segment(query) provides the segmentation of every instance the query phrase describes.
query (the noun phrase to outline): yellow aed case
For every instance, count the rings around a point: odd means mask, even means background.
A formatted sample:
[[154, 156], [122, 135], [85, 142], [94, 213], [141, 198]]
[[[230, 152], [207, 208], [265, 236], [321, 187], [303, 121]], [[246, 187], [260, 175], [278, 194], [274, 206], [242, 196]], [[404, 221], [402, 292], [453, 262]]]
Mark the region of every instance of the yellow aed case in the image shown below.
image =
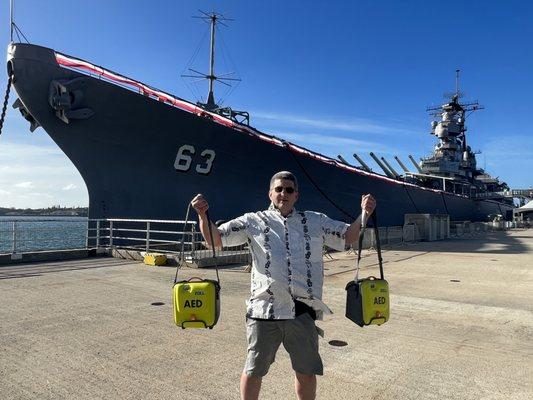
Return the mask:
[[381, 277], [380, 279], [371, 276], [366, 278], [358, 279], [359, 267], [361, 256], [362, 244], [365, 230], [362, 226], [359, 237], [356, 274], [355, 280], [349, 282], [346, 286], [347, 295], [346, 306], [346, 317], [361, 327], [368, 325], [380, 325], [388, 321], [390, 312], [389, 289], [388, 283], [384, 278], [379, 236], [376, 213], [374, 212], [372, 219], [374, 224], [376, 241], [376, 246]]
[[[178, 281], [177, 277], [180, 267], [184, 264], [185, 234], [182, 238], [180, 255], [174, 279], [174, 285], [172, 290], [173, 304], [173, 314], [175, 324], [183, 329], [188, 328], [207, 328], [212, 329], [218, 321], [220, 313], [220, 281], [216, 253], [214, 245], [212, 248], [215, 265], [217, 280], [203, 279], [195, 277], [185, 280]], [[206, 210], [206, 215], [208, 222], [211, 243], [214, 243], [209, 216]], [[191, 204], [189, 204], [186, 214], [185, 221], [183, 228], [184, 232], [187, 224]]]
[[175, 324], [183, 328], [208, 328], [212, 329], [218, 320], [220, 312], [220, 286], [218, 281], [196, 278], [190, 278], [192, 279], [176, 282], [173, 288], [173, 311]]
[[380, 325], [386, 322], [389, 318], [389, 313], [390, 309], [389, 302], [389, 293], [388, 282], [383, 279], [377, 279], [374, 277], [370, 277], [349, 282], [346, 287], [347, 293], [346, 316], [351, 320], [361, 327], [373, 324]]

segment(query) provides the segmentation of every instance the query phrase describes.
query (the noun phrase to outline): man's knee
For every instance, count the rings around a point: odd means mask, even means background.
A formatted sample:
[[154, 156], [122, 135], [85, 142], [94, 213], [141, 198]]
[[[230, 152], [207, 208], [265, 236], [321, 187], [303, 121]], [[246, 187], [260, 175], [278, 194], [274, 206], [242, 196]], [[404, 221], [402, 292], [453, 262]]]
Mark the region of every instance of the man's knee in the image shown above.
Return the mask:
[[261, 382], [263, 377], [261, 377], [249, 375], [245, 372], [243, 372], [241, 376], [241, 380], [246, 382], [249, 383], [254, 383]]
[[300, 373], [295, 371], [295, 375], [297, 380], [302, 384], [310, 384], [316, 382], [316, 375], [313, 374], [311, 375]]

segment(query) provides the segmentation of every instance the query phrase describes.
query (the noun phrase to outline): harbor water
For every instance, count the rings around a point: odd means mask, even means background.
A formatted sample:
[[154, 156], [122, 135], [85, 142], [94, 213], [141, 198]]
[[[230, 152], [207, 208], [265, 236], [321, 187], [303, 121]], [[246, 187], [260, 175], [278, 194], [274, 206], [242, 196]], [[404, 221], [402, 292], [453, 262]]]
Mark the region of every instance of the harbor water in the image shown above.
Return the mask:
[[86, 217], [18, 216], [0, 216], [0, 253], [26, 252], [31, 251], [82, 248], [86, 246], [87, 228], [88, 221]]

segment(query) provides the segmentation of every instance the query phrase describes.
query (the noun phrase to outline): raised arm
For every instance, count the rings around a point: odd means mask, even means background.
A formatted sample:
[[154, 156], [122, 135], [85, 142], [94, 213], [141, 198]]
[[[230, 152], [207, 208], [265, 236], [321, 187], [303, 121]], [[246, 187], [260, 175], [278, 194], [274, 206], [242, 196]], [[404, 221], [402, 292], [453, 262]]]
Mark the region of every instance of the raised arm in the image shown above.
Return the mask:
[[[346, 245], [350, 245], [355, 242], [358, 238], [360, 232], [361, 224], [361, 214], [348, 228], [345, 235], [345, 241]], [[366, 211], [367, 216], [370, 216], [374, 210], [376, 205], [376, 201], [372, 195], [368, 194], [362, 196], [361, 209]]]
[[198, 194], [192, 199], [191, 204], [192, 206], [198, 214], [199, 220], [200, 229], [203, 236], [209, 247], [212, 248], [211, 238], [209, 232], [209, 224], [211, 225], [212, 233], [215, 244], [215, 248], [221, 248], [222, 246], [221, 236], [215, 224], [208, 219], [206, 214], [209, 207], [208, 201], [204, 198], [202, 194]]

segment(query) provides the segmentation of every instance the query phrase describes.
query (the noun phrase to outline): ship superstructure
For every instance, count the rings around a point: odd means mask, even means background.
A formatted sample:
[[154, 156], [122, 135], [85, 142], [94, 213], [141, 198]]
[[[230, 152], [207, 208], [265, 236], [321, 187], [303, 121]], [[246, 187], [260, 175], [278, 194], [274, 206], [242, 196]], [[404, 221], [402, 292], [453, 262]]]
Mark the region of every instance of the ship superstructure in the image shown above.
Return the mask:
[[[430, 133], [438, 139], [432, 155], [422, 158], [419, 164], [419, 173], [410, 175], [417, 178], [422, 185], [474, 198], [480, 197], [502, 199], [501, 193], [509, 190], [508, 185], [477, 167], [476, 154], [467, 143], [467, 133], [466, 119], [471, 113], [484, 108], [477, 101], [464, 103], [459, 101], [461, 94], [458, 87], [459, 70], [456, 70], [456, 92], [450, 96], [450, 100], [438, 107], [433, 107], [426, 109], [435, 119], [431, 124], [431, 129]], [[512, 198], [505, 200], [512, 204]]]

